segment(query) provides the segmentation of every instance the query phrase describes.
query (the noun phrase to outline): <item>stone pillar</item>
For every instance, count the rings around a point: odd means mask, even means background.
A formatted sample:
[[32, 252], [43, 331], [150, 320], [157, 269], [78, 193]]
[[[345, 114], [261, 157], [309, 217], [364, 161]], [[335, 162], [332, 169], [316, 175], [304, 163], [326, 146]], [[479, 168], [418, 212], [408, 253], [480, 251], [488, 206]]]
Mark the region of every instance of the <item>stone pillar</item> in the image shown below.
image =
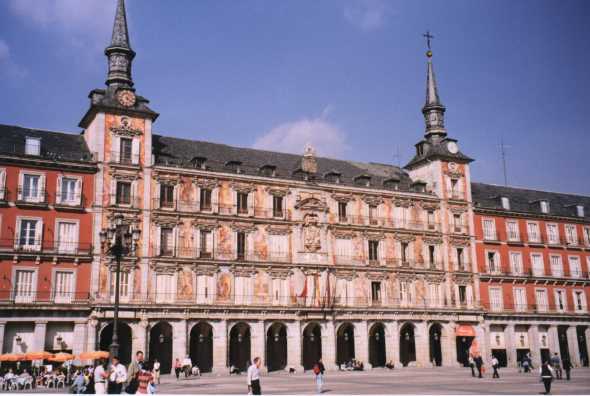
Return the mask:
[[528, 332], [529, 344], [532, 361], [533, 366], [536, 367], [540, 366], [541, 362], [540, 363], [541, 358], [540, 353], [541, 346], [540, 345], [540, 338], [538, 325], [534, 324], [529, 327]]
[[265, 353], [265, 349], [266, 333], [264, 325], [264, 321], [260, 320], [251, 324], [251, 356], [252, 362], [255, 357], [260, 357], [263, 361], [263, 365], [266, 369]]
[[559, 342], [558, 337], [557, 326], [553, 325], [551, 325], [548, 329], [548, 343], [551, 355], [553, 355], [556, 351], [559, 355], [560, 353]]
[[40, 321], [35, 323], [34, 332], [34, 341], [32, 346], [31, 351], [45, 351], [45, 342], [47, 325], [47, 321]]
[[429, 361], [429, 338], [427, 324], [424, 320], [423, 322], [415, 323], [416, 330], [414, 334], [415, 338], [416, 356], [416, 363], [417, 367], [430, 367], [431, 365]]
[[[147, 320], [143, 319], [136, 323], [131, 323], [129, 324], [132, 330], [132, 351], [133, 357], [138, 350], [144, 352], [144, 356], [149, 356], [147, 348], [147, 332], [148, 324]], [[173, 359], [177, 356], [173, 345]], [[175, 331], [173, 334], [173, 339], [175, 336]]]
[[441, 341], [442, 363], [443, 367], [457, 367], [457, 352], [456, 347], [455, 324], [453, 323], [448, 323], [443, 325], [443, 329], [441, 337]]
[[302, 337], [301, 322], [298, 320], [287, 324], [287, 368], [291, 367], [295, 368], [299, 372], [303, 372], [302, 359], [301, 352], [302, 354]]
[[393, 355], [394, 363], [396, 367], [401, 367], [402, 365], [400, 359], [400, 337], [399, 332], [400, 334], [399, 323], [396, 321], [391, 324], [392, 326], [392, 343]]
[[72, 354], [77, 355], [83, 352], [88, 342], [87, 339], [87, 324], [84, 322], [75, 322], [74, 327], [73, 333], [73, 337]]
[[586, 341], [587, 355], [586, 355], [587, 357], [590, 356], [590, 326], [585, 328], [584, 334]]
[[336, 359], [336, 346], [335, 333], [334, 322], [331, 320], [323, 322], [321, 326], [322, 330], [322, 359], [325, 366], [328, 370], [337, 370]]
[[185, 319], [179, 321], [175, 321], [171, 323], [173, 330], [173, 344], [172, 348], [173, 354], [173, 362], [175, 357], [179, 357], [181, 360], [187, 356], [187, 325]]
[[4, 353], [4, 339], [6, 322], [0, 322], [0, 354], [3, 353]]
[[484, 361], [487, 361], [490, 355], [489, 342], [488, 343], [489, 337], [489, 325], [481, 323], [478, 325], [474, 326], [476, 334], [476, 339], [478, 343], [480, 352]]
[[507, 352], [508, 367], [516, 367], [516, 349], [517, 341], [515, 338], [515, 326], [513, 323], [509, 323], [504, 330], [505, 340], [506, 354]]
[[369, 337], [368, 332], [368, 326], [366, 320], [364, 320], [359, 322], [355, 323], [354, 336], [355, 354], [355, 358], [360, 361], [364, 363], [365, 367], [368, 369], [372, 367], [369, 362], [368, 355], [368, 341]]
[[227, 365], [228, 343], [228, 334], [227, 321], [223, 320], [215, 323], [210, 323], [213, 327], [213, 366], [212, 371], [217, 374], [226, 372]]
[[98, 321], [96, 318], [92, 317], [88, 320], [87, 327], [87, 338], [86, 351], [93, 351], [97, 349], [97, 331]]
[[567, 330], [567, 338], [570, 357], [571, 364], [575, 367], [580, 367], [581, 363], [576, 328], [575, 326], [569, 326]]
[[[385, 322], [385, 338], [386, 358], [386, 362], [392, 361], [397, 366], [397, 362], [395, 356], [395, 352], [400, 347], [396, 345], [396, 338], [395, 336], [397, 332], [397, 322]], [[399, 352], [398, 354], [398, 361], [399, 359]]]

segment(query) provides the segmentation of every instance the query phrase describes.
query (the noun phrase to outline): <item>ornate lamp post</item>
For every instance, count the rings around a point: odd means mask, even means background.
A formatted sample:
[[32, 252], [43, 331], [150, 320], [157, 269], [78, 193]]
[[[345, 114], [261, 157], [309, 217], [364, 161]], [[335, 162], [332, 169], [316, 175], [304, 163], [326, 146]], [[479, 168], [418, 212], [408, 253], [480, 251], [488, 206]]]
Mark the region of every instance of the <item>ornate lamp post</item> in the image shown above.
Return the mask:
[[115, 281], [115, 294], [113, 322], [113, 329], [111, 345], [109, 347], [111, 358], [118, 355], [119, 351], [118, 336], [118, 320], [119, 308], [120, 280], [121, 260], [123, 256], [135, 251], [135, 243], [139, 236], [139, 230], [135, 229], [130, 233], [128, 225], [123, 224], [123, 216], [119, 215], [114, 217], [113, 225], [105, 231], [100, 232], [101, 243], [105, 252], [115, 258], [116, 262]]

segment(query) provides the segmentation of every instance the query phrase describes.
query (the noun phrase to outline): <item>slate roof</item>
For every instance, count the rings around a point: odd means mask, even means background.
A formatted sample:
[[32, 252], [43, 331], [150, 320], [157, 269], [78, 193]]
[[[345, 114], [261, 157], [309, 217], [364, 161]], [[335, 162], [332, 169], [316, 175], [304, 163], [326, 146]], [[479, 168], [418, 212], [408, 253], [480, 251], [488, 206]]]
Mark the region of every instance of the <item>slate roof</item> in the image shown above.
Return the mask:
[[0, 124], [0, 154], [11, 155], [15, 155], [23, 157], [38, 158], [37, 156], [25, 156], [25, 145], [26, 137], [33, 137], [41, 139], [40, 152], [40, 157], [46, 159], [63, 160], [81, 162], [92, 162], [92, 156], [82, 135], [33, 129], [16, 126]]
[[[526, 189], [522, 188], [508, 187], [474, 182], [471, 183], [472, 191], [472, 197], [476, 210], [478, 208], [503, 210], [501, 203], [501, 197], [505, 197], [509, 199], [511, 212], [518, 212], [542, 216], [547, 215], [569, 217], [580, 219], [577, 215], [576, 208], [577, 205], [584, 205], [584, 221], [590, 221], [590, 197], [578, 195]], [[541, 213], [540, 202], [544, 200], [549, 202], [549, 214]]]
[[[247, 148], [234, 147], [230, 145], [153, 135], [153, 152], [155, 156], [157, 165], [163, 165], [193, 168], [193, 159], [201, 157], [207, 158], [205, 165], [208, 170], [215, 171], [230, 171], [225, 164], [231, 161], [238, 161], [242, 163], [240, 167], [242, 174], [260, 175], [260, 168], [265, 165], [272, 165], [276, 167], [276, 177], [283, 179], [301, 179], [296, 172], [301, 166], [302, 155], [283, 153]], [[409, 191], [412, 181], [406, 172], [395, 166], [383, 164], [357, 162], [320, 157], [316, 157], [318, 168], [316, 181], [328, 182], [323, 178], [325, 174], [335, 171], [340, 174], [340, 185], [354, 185], [354, 178], [366, 174], [371, 177], [370, 187], [384, 189], [383, 182], [389, 179], [399, 180], [399, 191]]]

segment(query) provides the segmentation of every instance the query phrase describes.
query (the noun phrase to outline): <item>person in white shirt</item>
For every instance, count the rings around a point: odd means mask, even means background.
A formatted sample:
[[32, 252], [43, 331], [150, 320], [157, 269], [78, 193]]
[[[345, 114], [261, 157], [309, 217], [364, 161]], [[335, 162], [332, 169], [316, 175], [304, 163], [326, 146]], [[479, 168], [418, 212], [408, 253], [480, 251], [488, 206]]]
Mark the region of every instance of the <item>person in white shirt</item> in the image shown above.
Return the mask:
[[119, 357], [115, 356], [112, 359], [109, 377], [108, 388], [108, 394], [120, 394], [122, 390], [123, 385], [127, 379], [127, 371], [124, 365], [120, 363]]
[[252, 365], [248, 368], [247, 373], [247, 382], [249, 393], [253, 395], [261, 395], [260, 376], [260, 369], [261, 361], [260, 357], [255, 357]]
[[500, 378], [498, 371], [499, 365], [499, 360], [495, 357], [497, 356], [492, 355], [491, 363], [493, 370], [493, 377], [491, 378]]
[[185, 378], [190, 376], [189, 375], [191, 374], [192, 362], [192, 361], [189, 356], [186, 356], [183, 360], [182, 364], [184, 373], [185, 373]]
[[153, 368], [154, 382], [157, 382], [158, 386], [160, 383], [160, 369], [161, 365], [159, 361], [156, 359], [154, 359]]
[[94, 376], [95, 386], [95, 394], [106, 394], [107, 389], [106, 384], [109, 376], [107, 372], [107, 363], [105, 359], [101, 359], [96, 367], [93, 372]]

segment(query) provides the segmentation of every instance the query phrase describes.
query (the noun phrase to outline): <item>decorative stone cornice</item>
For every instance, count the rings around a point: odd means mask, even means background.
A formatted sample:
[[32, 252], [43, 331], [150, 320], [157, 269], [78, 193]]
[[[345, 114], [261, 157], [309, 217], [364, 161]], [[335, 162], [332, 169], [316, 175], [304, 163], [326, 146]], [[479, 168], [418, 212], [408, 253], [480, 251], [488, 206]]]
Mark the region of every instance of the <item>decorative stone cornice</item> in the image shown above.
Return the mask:
[[382, 232], [375, 232], [363, 231], [362, 235], [368, 240], [384, 240], [385, 238], [385, 234]]
[[448, 207], [452, 214], [461, 214], [467, 212], [467, 207], [465, 206], [458, 206], [452, 205]]
[[163, 214], [154, 213], [152, 216], [152, 222], [158, 226], [167, 226], [174, 227], [180, 224], [182, 224], [182, 222], [179, 216], [161, 215]]
[[197, 265], [194, 269], [195, 274], [198, 276], [213, 276], [218, 272], [218, 268], [216, 266], [208, 265]]
[[438, 210], [440, 207], [439, 203], [427, 201], [421, 201], [421, 207], [425, 210]]
[[454, 246], [468, 246], [470, 245], [470, 241], [469, 237], [462, 238], [458, 237], [452, 237], [449, 239], [449, 243]]
[[412, 200], [398, 197], [394, 197], [392, 200], [393, 204], [397, 207], [409, 208], [410, 207], [414, 204]]
[[220, 183], [218, 179], [211, 179], [199, 177], [195, 177], [193, 180], [194, 184], [198, 186], [200, 188], [204, 188], [213, 189], [218, 187]]
[[352, 239], [356, 237], [358, 235], [357, 232], [350, 230], [345, 230], [333, 227], [331, 227], [331, 232], [334, 237], [340, 239]]
[[405, 234], [395, 233], [394, 235], [393, 233], [393, 238], [398, 241], [403, 242], [411, 242], [415, 241], [416, 237], [415, 235], [411, 235]]
[[199, 229], [203, 230], [212, 231], [218, 227], [219, 227], [218, 221], [214, 221], [202, 219], [196, 219], [191, 221], [191, 225], [196, 228]]
[[345, 270], [336, 270], [335, 274], [337, 279], [342, 279], [347, 281], [351, 281], [356, 277], [356, 273], [355, 271]]
[[328, 211], [328, 207], [323, 197], [319, 198], [314, 196], [303, 197], [300, 193], [297, 197], [294, 207], [299, 210], [326, 212]]
[[424, 236], [423, 241], [425, 244], [434, 245], [442, 244], [443, 242], [442, 238], [432, 237], [425, 237]]
[[235, 222], [231, 222], [230, 224], [230, 228], [234, 231], [239, 232], [243, 232], [247, 233], [251, 232], [255, 232], [257, 229], [256, 225], [253, 223]]
[[111, 132], [115, 135], [123, 137], [128, 137], [141, 136], [143, 132], [141, 129], [133, 128], [131, 122], [129, 118], [125, 116], [121, 116], [119, 120], [119, 125], [114, 127], [110, 128]]
[[266, 230], [269, 235], [289, 235], [292, 231], [291, 227], [288, 225], [266, 225]]
[[171, 263], [164, 263], [153, 261], [150, 265], [150, 269], [154, 272], [158, 274], [168, 274], [172, 275], [178, 272], [178, 267], [175, 263], [169, 264]]
[[473, 283], [472, 277], [471, 275], [463, 274], [453, 274], [452, 278], [454, 283], [458, 285], [469, 285]]
[[388, 276], [389, 275], [385, 272], [368, 272], [366, 273], [366, 277], [368, 280], [375, 281], [383, 281], [387, 280]]
[[248, 194], [249, 193], [256, 190], [256, 186], [254, 184], [250, 183], [237, 183], [239, 182], [231, 181], [230, 186], [233, 190], [238, 192], [240, 193], [244, 193]]
[[334, 194], [331, 194], [332, 199], [333, 199], [338, 202], [345, 203], [352, 201], [354, 198], [352, 194], [345, 194], [337, 193], [333, 193]]
[[383, 204], [383, 198], [379, 196], [367, 195], [363, 195], [361, 198], [364, 202], [371, 206], [379, 206], [382, 202]]
[[265, 191], [269, 193], [270, 195], [280, 197], [284, 197], [289, 194], [290, 194], [290, 190], [288, 188], [284, 188], [272, 187], [268, 186], [270, 187], [266, 187]]
[[111, 177], [119, 181], [127, 181], [131, 182], [142, 179], [143, 177], [141, 173], [133, 170], [129, 171], [111, 167], [108, 172]]
[[180, 175], [178, 174], [173, 174], [157, 172], [154, 172], [153, 176], [156, 181], [160, 184], [172, 185], [174, 186], [180, 183]]

